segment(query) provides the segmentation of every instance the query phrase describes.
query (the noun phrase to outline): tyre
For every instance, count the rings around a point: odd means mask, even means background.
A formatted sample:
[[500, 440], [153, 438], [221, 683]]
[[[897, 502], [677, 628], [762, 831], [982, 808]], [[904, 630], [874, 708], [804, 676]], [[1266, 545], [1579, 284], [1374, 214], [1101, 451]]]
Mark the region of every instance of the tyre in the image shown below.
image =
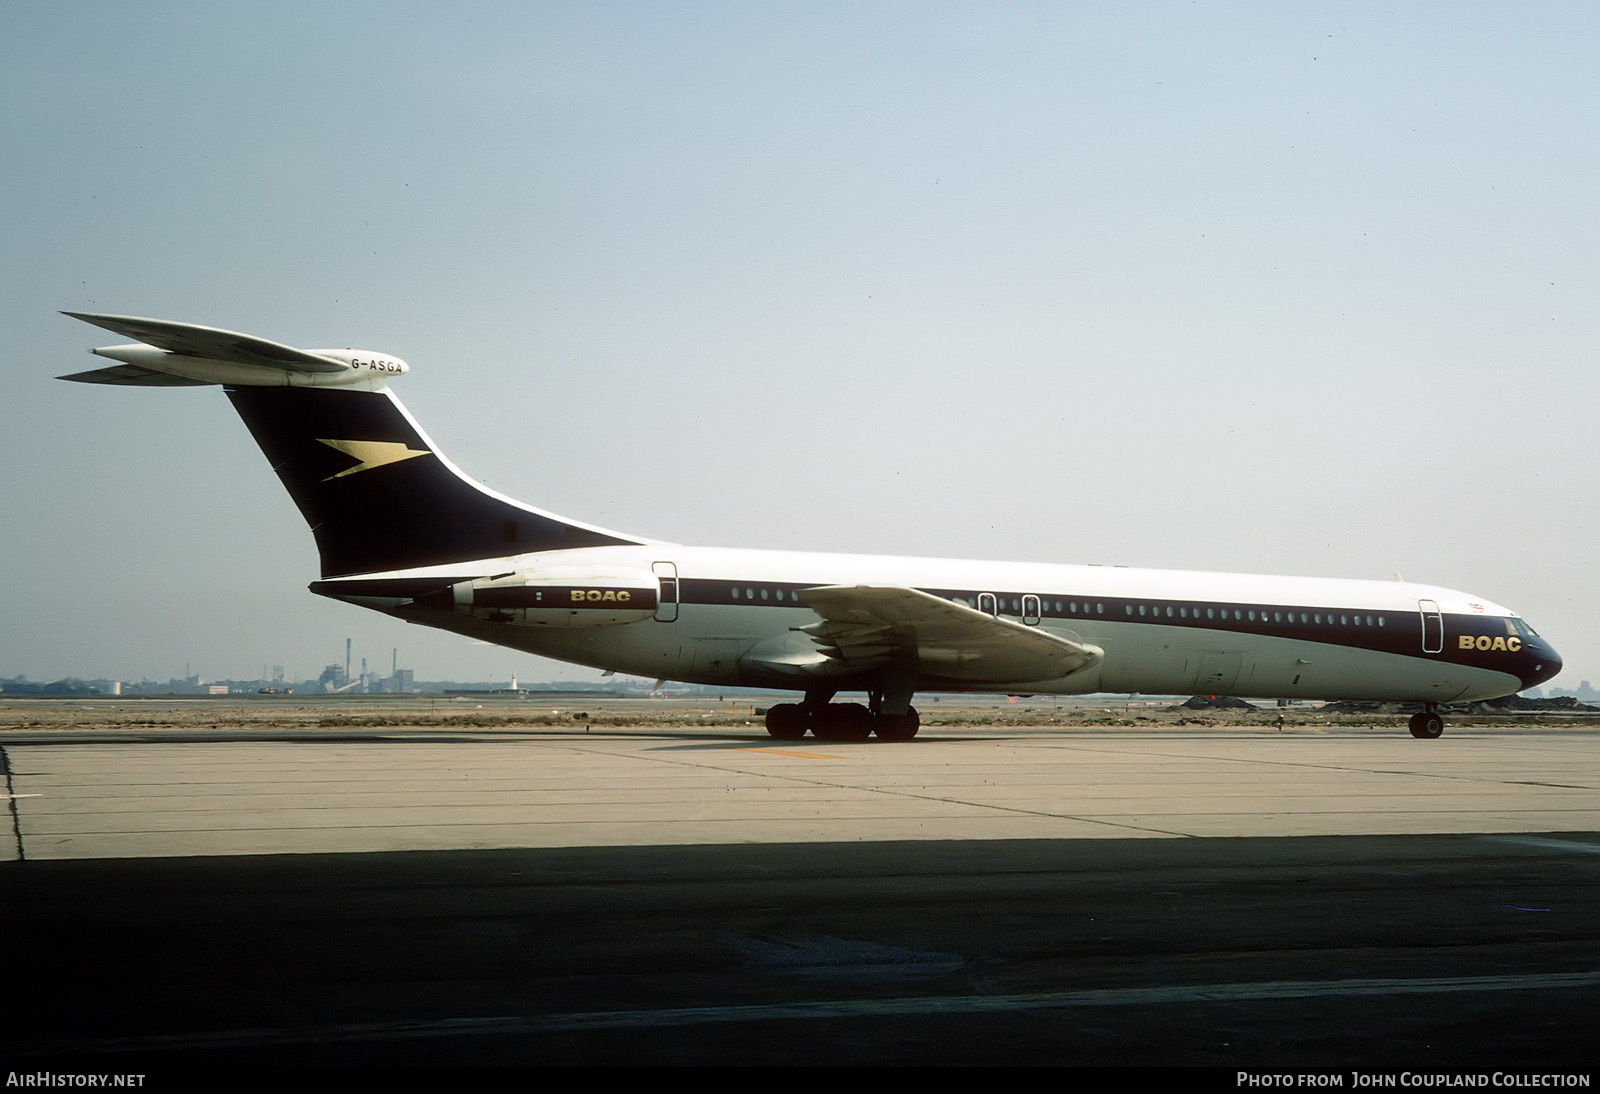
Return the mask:
[[1412, 736], [1419, 739], [1436, 739], [1442, 735], [1444, 728], [1442, 717], [1436, 713], [1420, 712], [1410, 717], [1409, 728]]
[[870, 712], [864, 705], [853, 703], [837, 703], [825, 707], [825, 713], [815, 719], [812, 729], [814, 735], [820, 739], [831, 741], [865, 741], [872, 735], [875, 720]]
[[920, 727], [920, 719], [915, 707], [909, 707], [904, 715], [891, 715], [880, 713], [876, 718], [875, 733], [881, 741], [909, 741], [915, 737]]
[[766, 726], [769, 736], [778, 740], [793, 741], [802, 739], [806, 734], [808, 720], [801, 706], [795, 703], [782, 703], [771, 707], [766, 714]]

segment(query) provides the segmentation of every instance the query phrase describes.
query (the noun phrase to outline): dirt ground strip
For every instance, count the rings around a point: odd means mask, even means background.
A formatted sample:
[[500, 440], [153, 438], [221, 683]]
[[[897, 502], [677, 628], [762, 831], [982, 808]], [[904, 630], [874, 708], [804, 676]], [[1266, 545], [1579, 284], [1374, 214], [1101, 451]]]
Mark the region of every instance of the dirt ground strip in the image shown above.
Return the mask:
[[[491, 729], [585, 724], [612, 727], [760, 726], [768, 698], [744, 696], [716, 698], [653, 698], [514, 696], [368, 696], [89, 697], [57, 698], [0, 697], [0, 734], [16, 730], [226, 729], [284, 729], [464, 726]], [[1025, 699], [943, 697], [919, 706], [924, 729], [940, 727], [989, 728], [1059, 726], [1069, 728], [1125, 727], [1258, 730], [1276, 726], [1307, 731], [1332, 728], [1404, 732], [1405, 714], [1340, 714], [1312, 708], [1260, 708], [1254, 713], [1231, 710], [1213, 713], [1183, 708], [1177, 700]], [[1600, 714], [1545, 714], [1470, 715], [1446, 713], [1450, 726], [1558, 729], [1600, 727]]]

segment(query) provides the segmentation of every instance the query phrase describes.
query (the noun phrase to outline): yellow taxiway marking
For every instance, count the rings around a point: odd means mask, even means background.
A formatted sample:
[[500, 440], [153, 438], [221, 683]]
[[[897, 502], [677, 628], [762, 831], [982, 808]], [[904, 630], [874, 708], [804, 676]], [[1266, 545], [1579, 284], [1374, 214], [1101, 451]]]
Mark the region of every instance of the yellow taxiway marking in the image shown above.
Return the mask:
[[801, 758], [842, 759], [843, 757], [834, 755], [794, 751], [771, 748], [752, 747], [741, 749], [745, 751], [759, 752]]

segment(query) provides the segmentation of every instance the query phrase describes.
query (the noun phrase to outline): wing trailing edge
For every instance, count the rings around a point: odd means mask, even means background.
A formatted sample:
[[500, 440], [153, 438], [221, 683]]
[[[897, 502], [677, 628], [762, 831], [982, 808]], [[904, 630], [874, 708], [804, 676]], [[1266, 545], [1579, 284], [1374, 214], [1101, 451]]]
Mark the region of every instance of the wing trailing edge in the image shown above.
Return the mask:
[[825, 586], [800, 591], [800, 599], [822, 618], [816, 623], [799, 628], [817, 647], [808, 657], [792, 650], [777, 656], [792, 671], [826, 671], [826, 667], [864, 673], [888, 669], [902, 669], [965, 683], [1010, 683], [1059, 679], [1094, 667], [1104, 656], [1099, 647], [999, 617], [913, 588], [882, 586]]

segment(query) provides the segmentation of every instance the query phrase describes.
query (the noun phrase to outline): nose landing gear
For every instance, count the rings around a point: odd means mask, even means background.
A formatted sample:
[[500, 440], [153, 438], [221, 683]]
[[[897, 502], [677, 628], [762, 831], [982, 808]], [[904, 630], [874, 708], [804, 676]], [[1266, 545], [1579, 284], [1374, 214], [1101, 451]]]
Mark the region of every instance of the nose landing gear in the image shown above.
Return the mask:
[[1443, 734], [1444, 726], [1442, 718], [1437, 712], [1435, 703], [1427, 703], [1424, 710], [1412, 715], [1409, 721], [1409, 731], [1414, 738], [1425, 739], [1437, 739]]

